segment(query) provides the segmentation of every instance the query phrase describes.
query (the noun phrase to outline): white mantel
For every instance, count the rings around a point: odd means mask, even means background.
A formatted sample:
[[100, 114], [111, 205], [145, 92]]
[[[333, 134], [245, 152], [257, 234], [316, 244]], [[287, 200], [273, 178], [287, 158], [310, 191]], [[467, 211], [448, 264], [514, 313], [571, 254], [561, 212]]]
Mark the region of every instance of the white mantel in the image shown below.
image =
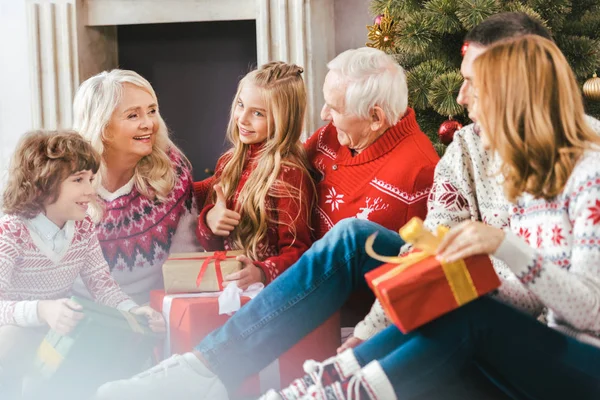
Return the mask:
[[77, 86], [85, 79], [103, 70], [118, 66], [116, 25], [133, 24], [215, 21], [234, 20], [256, 20], [258, 64], [278, 60], [295, 63], [304, 67], [309, 100], [305, 132], [312, 132], [321, 124], [319, 114], [322, 104], [321, 88], [326, 72], [326, 64], [334, 55], [334, 27], [333, 22], [334, 0], [27, 0], [31, 83], [33, 95], [32, 104], [33, 127], [47, 129], [70, 128], [72, 119], [72, 100]]

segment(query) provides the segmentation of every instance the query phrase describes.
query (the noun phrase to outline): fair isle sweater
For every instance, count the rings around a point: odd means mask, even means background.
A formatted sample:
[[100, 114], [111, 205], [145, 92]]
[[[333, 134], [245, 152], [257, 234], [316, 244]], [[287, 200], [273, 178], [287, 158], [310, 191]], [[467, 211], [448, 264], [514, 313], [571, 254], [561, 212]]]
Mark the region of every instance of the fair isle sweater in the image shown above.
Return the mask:
[[[436, 169], [433, 187], [428, 202], [428, 213], [425, 224], [428, 229], [433, 230], [439, 225], [451, 227], [465, 220], [481, 221], [498, 228], [508, 227], [510, 203], [505, 198], [502, 187], [502, 177], [498, 174], [500, 160], [484, 150], [480, 138], [474, 131], [472, 124], [465, 127], [455, 134], [453, 142], [449, 145]], [[543, 307], [535, 296], [506, 264], [497, 258], [492, 257], [493, 264], [503, 284], [494, 295], [500, 300], [508, 303], [526, 312], [536, 315], [540, 313]], [[390, 324], [380, 303], [376, 301], [367, 317], [355, 327], [354, 336], [366, 340]], [[600, 135], [600, 121], [587, 117], [587, 123]]]
[[[197, 215], [197, 209], [193, 193], [193, 181], [189, 164], [177, 151], [170, 151], [170, 156], [175, 168], [177, 179], [175, 185], [164, 202], [149, 199], [140, 194], [134, 184], [133, 178], [124, 186], [112, 193], [100, 186], [98, 192], [104, 212], [101, 222], [97, 226], [98, 238], [105, 258], [109, 264], [112, 275], [126, 293], [140, 304], [148, 302], [150, 290], [162, 288], [162, 266], [171, 252], [197, 251], [199, 247], [194, 232]], [[74, 292], [79, 295], [88, 295], [80, 281], [74, 287]]]
[[425, 218], [427, 201], [433, 178], [434, 171], [439, 158], [427, 136], [419, 129], [414, 110], [409, 108], [400, 121], [385, 132], [378, 139], [359, 154], [353, 155], [349, 148], [338, 143], [336, 127], [330, 124], [321, 128], [310, 137], [305, 145], [309, 159], [319, 174], [317, 185], [318, 204], [315, 211], [313, 226], [316, 230], [316, 239], [320, 238], [338, 222], [345, 218], [358, 218], [372, 221], [392, 230], [397, 230], [414, 216]]
[[24, 218], [12, 215], [6, 215], [0, 219], [0, 326], [13, 325], [24, 327], [35, 327], [44, 324], [39, 319], [37, 313], [38, 300], [53, 300], [68, 297], [76, 278], [80, 276], [94, 299], [99, 303], [124, 310], [128, 310], [137, 305], [119, 287], [111, 275], [97, 238], [94, 225], [90, 218], [77, 222], [69, 221], [64, 228], [66, 243], [58, 252], [54, 251], [49, 241], [41, 237]]
[[[314, 191], [311, 182], [311, 177], [306, 173], [296, 168], [283, 166], [279, 175], [278, 180], [297, 189], [300, 197], [296, 198], [289, 196], [274, 197], [268, 196], [267, 200], [267, 208], [269, 212], [269, 219], [266, 236], [258, 247], [258, 259], [253, 263], [264, 271], [267, 284], [271, 282], [298, 260], [298, 259], [312, 244], [311, 230], [309, 224], [311, 211], [310, 206], [314, 197]], [[230, 237], [223, 237], [214, 235], [206, 222], [206, 215], [214, 206], [211, 196], [214, 184], [217, 183], [225, 166], [230, 159], [230, 153], [226, 153], [218, 160], [215, 175], [196, 187], [196, 194], [206, 200], [200, 213], [196, 233], [200, 243], [207, 251], [235, 250], [237, 247]], [[238, 197], [240, 192], [246, 183], [252, 171], [260, 161], [260, 151], [263, 144], [255, 144], [250, 146], [247, 155], [247, 160], [233, 198], [228, 199], [227, 206], [230, 210], [239, 210]]]

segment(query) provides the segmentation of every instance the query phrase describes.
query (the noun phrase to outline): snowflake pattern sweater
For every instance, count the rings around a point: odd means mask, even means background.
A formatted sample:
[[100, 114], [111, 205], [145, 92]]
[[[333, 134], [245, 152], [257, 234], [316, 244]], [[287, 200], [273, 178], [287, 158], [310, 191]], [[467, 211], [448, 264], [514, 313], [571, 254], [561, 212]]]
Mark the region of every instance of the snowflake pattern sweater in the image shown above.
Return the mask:
[[340, 220], [346, 218], [358, 218], [372, 221], [396, 231], [415, 215], [424, 219], [426, 212], [426, 202], [431, 188], [435, 167], [439, 158], [427, 136], [420, 130], [415, 117], [415, 112], [409, 108], [403, 118], [394, 126], [390, 128], [372, 144], [360, 153], [353, 156], [349, 148], [338, 143], [336, 127], [330, 124], [321, 128], [308, 139], [306, 146], [309, 158], [314, 168], [318, 170], [320, 177], [317, 187], [318, 204], [313, 225], [316, 230], [316, 235], [319, 239]]
[[78, 222], [68, 221], [66, 228], [68, 244], [60, 253], [55, 253], [44, 243], [43, 239], [28, 230], [24, 218], [12, 215], [6, 215], [0, 219], [0, 325], [16, 325], [24, 327], [33, 327], [42, 325], [37, 316], [37, 301], [42, 300], [52, 300], [68, 297], [76, 278], [80, 275], [96, 302], [128, 311], [136, 305], [119, 287], [111, 275], [97, 238], [94, 225], [90, 218]]
[[[193, 182], [189, 164], [177, 151], [170, 151], [170, 156], [175, 168], [177, 179], [175, 185], [164, 202], [150, 200], [139, 193], [132, 180], [112, 194], [102, 187], [97, 188], [104, 211], [102, 220], [97, 227], [97, 233], [104, 256], [110, 267], [113, 276], [125, 292], [141, 304], [149, 302], [149, 291], [163, 287], [162, 278], [162, 265], [171, 252], [197, 251], [199, 247], [194, 234], [197, 209], [193, 193]], [[88, 295], [81, 282], [77, 282], [73, 291], [80, 295]]]
[[[451, 227], [465, 220], [483, 221], [492, 226], [503, 228], [508, 227], [510, 205], [503, 193], [501, 176], [497, 172], [501, 162], [484, 150], [479, 136], [475, 133], [473, 125], [469, 125], [456, 133], [436, 169], [434, 183], [428, 203], [428, 212], [425, 224], [429, 230], [434, 230], [439, 224]], [[497, 298], [533, 315], [540, 314], [542, 306], [535, 295], [524, 285], [513, 271], [499, 259], [492, 257], [493, 264], [503, 284], [495, 294]], [[390, 324], [380, 303], [376, 301], [367, 317], [356, 326], [354, 336], [366, 340]], [[600, 121], [588, 117], [587, 122], [600, 135]]]
[[[312, 244], [311, 230], [309, 226], [310, 216], [310, 210], [307, 203], [313, 199], [314, 193], [309, 176], [297, 169], [283, 166], [278, 179], [294, 187], [298, 188], [301, 194], [298, 199], [288, 197], [274, 198], [268, 197], [268, 208], [271, 212], [270, 219], [280, 223], [268, 223], [266, 240], [258, 246], [259, 259], [253, 263], [261, 268], [265, 275], [267, 284], [277, 277], [297, 260]], [[206, 215], [214, 205], [209, 194], [213, 191], [213, 186], [218, 180], [230, 156], [228, 152], [219, 159], [214, 176], [195, 186], [197, 198], [205, 199], [205, 204], [198, 219], [197, 230], [197, 237], [206, 251], [235, 250], [235, 244], [228, 238], [214, 235], [206, 223]], [[233, 200], [229, 198], [227, 208], [233, 210], [237, 210], [237, 197], [245, 184], [253, 168], [260, 159], [258, 154], [262, 145], [251, 145], [248, 154], [247, 160]]]

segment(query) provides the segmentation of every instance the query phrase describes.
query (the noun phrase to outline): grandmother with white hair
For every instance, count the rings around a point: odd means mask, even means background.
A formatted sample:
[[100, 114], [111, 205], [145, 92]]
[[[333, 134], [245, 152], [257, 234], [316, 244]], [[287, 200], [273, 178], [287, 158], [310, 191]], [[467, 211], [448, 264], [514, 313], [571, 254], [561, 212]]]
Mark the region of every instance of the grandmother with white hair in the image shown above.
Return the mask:
[[[203, 339], [193, 352], [173, 356], [151, 369], [130, 379], [106, 384], [99, 388], [95, 399], [119, 399], [142, 398], [149, 400], [166, 398], [228, 400], [228, 390], [232, 390], [247, 377], [259, 372], [339, 310], [354, 290], [366, 287], [363, 275], [381, 264], [365, 254], [364, 245], [367, 237], [376, 231], [379, 236], [374, 248], [381, 255], [397, 255], [403, 242], [395, 231], [413, 216], [425, 217], [427, 199], [438, 157], [430, 141], [419, 129], [413, 109], [407, 108], [407, 87], [403, 70], [391, 57], [376, 49], [363, 48], [342, 53], [327, 65], [330, 70], [325, 80], [323, 91], [325, 100], [322, 117], [330, 123], [317, 131], [306, 144], [310, 158], [321, 176], [317, 184], [318, 199], [315, 226], [320, 239], [292, 266], [283, 273], [222, 326]], [[306, 370], [313, 378], [296, 381], [287, 392], [291, 398], [302, 395], [311, 382], [335, 369], [324, 370], [320, 365], [305, 364]], [[343, 352], [329, 363], [339, 367], [335, 373], [350, 376], [357, 366], [350, 352]], [[272, 392], [266, 398], [281, 399], [285, 395]]]
[[[190, 163], [170, 139], [167, 127], [160, 115], [157, 97], [149, 82], [134, 71], [116, 69], [103, 72], [88, 79], [78, 89], [74, 102], [74, 129], [87, 139], [102, 156], [101, 166], [95, 178], [98, 201], [89, 211], [97, 222], [97, 234], [100, 244], [113, 276], [125, 292], [140, 304], [148, 302], [150, 291], [162, 287], [162, 266], [170, 252], [195, 250], [199, 247], [194, 233], [197, 211], [193, 194], [193, 182]], [[75, 294], [87, 296], [87, 291], [80, 281], [73, 289]]]

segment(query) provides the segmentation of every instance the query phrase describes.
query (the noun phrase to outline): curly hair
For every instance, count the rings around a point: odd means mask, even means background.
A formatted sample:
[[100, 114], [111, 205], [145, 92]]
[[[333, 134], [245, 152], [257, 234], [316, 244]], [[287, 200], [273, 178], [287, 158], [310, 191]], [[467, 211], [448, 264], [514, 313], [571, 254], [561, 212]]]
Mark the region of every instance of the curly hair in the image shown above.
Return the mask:
[[2, 208], [4, 213], [18, 215], [27, 218], [32, 218], [45, 210], [45, 206], [56, 201], [60, 193], [61, 184], [71, 175], [80, 171], [90, 170], [95, 174], [99, 169], [101, 160], [100, 156], [86, 140], [75, 131], [40, 131], [27, 132], [19, 142], [13, 156], [9, 169], [9, 176], [6, 188], [3, 194]]

